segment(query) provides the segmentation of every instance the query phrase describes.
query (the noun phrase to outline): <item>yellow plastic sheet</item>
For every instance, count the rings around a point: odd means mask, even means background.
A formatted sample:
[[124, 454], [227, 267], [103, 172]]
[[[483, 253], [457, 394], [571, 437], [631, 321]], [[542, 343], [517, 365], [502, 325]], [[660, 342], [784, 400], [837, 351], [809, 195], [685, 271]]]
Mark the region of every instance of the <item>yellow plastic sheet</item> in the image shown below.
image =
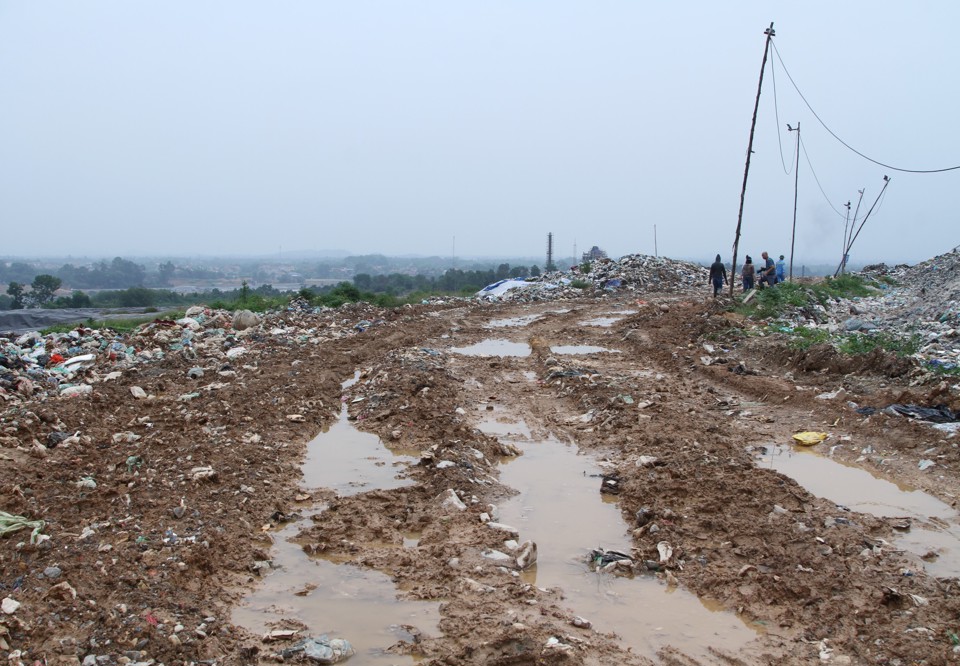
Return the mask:
[[828, 433], [808, 431], [793, 434], [793, 439], [797, 441], [798, 444], [805, 446], [812, 446], [821, 443], [828, 437]]

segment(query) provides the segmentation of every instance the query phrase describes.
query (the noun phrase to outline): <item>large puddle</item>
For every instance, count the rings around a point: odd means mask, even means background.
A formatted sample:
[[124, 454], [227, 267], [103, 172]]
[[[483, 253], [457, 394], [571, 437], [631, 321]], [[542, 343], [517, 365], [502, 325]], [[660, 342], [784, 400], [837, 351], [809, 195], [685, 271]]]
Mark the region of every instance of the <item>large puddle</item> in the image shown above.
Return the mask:
[[960, 576], [960, 514], [950, 506], [927, 493], [873, 476], [865, 469], [848, 465], [822, 455], [810, 448], [790, 446], [768, 446], [759, 461], [759, 465], [769, 467], [792, 478], [811, 493], [851, 510], [881, 517], [910, 518], [913, 524], [909, 530], [898, 534], [895, 545], [925, 560], [917, 563], [934, 576]]
[[491, 320], [484, 325], [485, 328], [524, 327], [544, 316], [540, 314], [531, 314], [529, 315], [501, 319]]
[[587, 345], [558, 345], [550, 347], [551, 352], [563, 355], [580, 355], [596, 353], [620, 353], [620, 351], [597, 346]]
[[[416, 661], [413, 657], [388, 653], [387, 648], [399, 642], [413, 642], [416, 632], [439, 636], [439, 605], [435, 603], [398, 600], [396, 588], [388, 575], [307, 555], [293, 537], [307, 524], [305, 519], [286, 526], [274, 534], [271, 555], [272, 568], [260, 584], [233, 613], [233, 622], [252, 631], [265, 634], [273, 629], [306, 626], [296, 638], [316, 637], [322, 634], [349, 640], [357, 653], [350, 662], [375, 666], [410, 665]], [[310, 488], [321, 487], [334, 489], [342, 496], [371, 490], [394, 488], [411, 483], [399, 476], [405, 466], [416, 459], [391, 453], [376, 436], [356, 430], [347, 419], [347, 410], [344, 404], [339, 421], [309, 443], [307, 460], [303, 468], [305, 485]], [[322, 513], [323, 507], [307, 512], [307, 517]], [[345, 390], [357, 380], [356, 376], [343, 384]], [[415, 539], [405, 539], [405, 546], [416, 546]]]
[[303, 522], [286, 526], [275, 534], [271, 554], [274, 570], [262, 580], [257, 590], [246, 599], [243, 605], [234, 609], [232, 621], [254, 632], [265, 634], [275, 628], [297, 627], [301, 623], [309, 628], [297, 634], [298, 639], [327, 633], [330, 638], [346, 638], [357, 651], [350, 663], [384, 666], [415, 663], [415, 658], [386, 652], [387, 648], [399, 642], [412, 643], [414, 631], [435, 636], [439, 635], [439, 605], [435, 603], [398, 600], [396, 589], [389, 576], [378, 572], [308, 556], [294, 539]]
[[562, 587], [565, 605], [578, 615], [590, 621], [598, 632], [616, 632], [624, 645], [654, 660], [659, 649], [670, 645], [691, 656], [710, 660], [710, 646], [735, 652], [757, 635], [734, 615], [682, 589], [670, 587], [654, 576], [629, 578], [592, 572], [588, 561], [591, 550], [598, 548], [630, 552], [628, 529], [614, 499], [600, 493], [599, 467], [588, 456], [578, 455], [576, 447], [553, 440], [529, 442], [529, 430], [523, 422], [510, 424], [501, 418], [479, 424], [483, 431], [518, 444], [524, 454], [501, 465], [501, 481], [521, 492], [499, 508], [499, 520], [520, 530], [520, 541], [531, 539], [538, 545], [538, 564], [521, 574], [525, 580], [542, 588]]
[[360, 431], [347, 419], [347, 408], [344, 403], [338, 420], [308, 444], [307, 456], [303, 467], [304, 485], [308, 488], [328, 488], [336, 490], [339, 495], [346, 496], [375, 489], [390, 489], [413, 484], [400, 475], [408, 465], [418, 462], [418, 458], [392, 451], [385, 446], [378, 436]]
[[530, 355], [531, 351], [530, 346], [525, 343], [520, 343], [502, 339], [487, 339], [470, 346], [453, 348], [449, 351], [456, 354], [471, 356], [525, 357]]

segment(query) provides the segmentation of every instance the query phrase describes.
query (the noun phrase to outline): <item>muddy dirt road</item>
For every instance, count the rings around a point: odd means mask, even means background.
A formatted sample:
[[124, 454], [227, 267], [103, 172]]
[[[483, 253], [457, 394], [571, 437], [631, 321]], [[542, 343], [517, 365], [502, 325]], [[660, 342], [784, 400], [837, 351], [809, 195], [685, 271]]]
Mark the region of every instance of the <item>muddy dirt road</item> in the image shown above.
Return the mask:
[[[33, 541], [29, 527], [0, 538], [3, 654], [13, 663], [271, 663], [298, 640], [326, 633], [354, 642], [359, 664], [759, 664], [764, 663], [931, 664], [957, 661], [960, 603], [956, 598], [958, 457], [955, 438], [928, 425], [883, 413], [860, 415], [853, 407], [957, 401], [949, 385], [907, 386], [895, 366], [879, 356], [852, 374], [842, 359], [795, 352], [773, 338], [744, 335], [745, 324], [702, 297], [646, 296], [508, 305], [451, 304], [382, 311], [364, 306], [276, 315], [243, 332], [208, 326], [189, 358], [175, 352], [114, 371], [106, 357], [87, 373], [93, 392], [68, 399], [43, 395], [8, 400], [3, 420], [0, 510], [45, 523]], [[170, 342], [160, 326], [141, 331], [129, 344], [148, 351]], [[830, 434], [814, 451], [795, 451], [790, 437], [803, 430]], [[818, 467], [806, 483], [794, 464], [817, 457]], [[906, 496], [928, 498], [912, 516], [902, 514]], [[333, 455], [338, 441], [359, 455]], [[863, 508], [878, 497], [891, 511]], [[849, 481], [840, 468], [866, 475]]]

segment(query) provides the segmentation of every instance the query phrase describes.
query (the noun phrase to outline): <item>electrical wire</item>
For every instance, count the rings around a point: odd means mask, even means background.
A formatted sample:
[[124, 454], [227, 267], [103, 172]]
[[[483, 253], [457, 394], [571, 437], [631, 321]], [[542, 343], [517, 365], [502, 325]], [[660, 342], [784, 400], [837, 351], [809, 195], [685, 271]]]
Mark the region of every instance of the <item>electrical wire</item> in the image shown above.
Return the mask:
[[804, 155], [816, 182], [824, 198], [832, 209], [842, 218], [846, 219], [846, 214], [842, 212], [832, 203], [824, 190], [814, 169], [805, 145], [801, 138], [800, 142]]
[[[778, 144], [781, 159], [781, 163], [785, 174], [790, 176], [793, 166], [788, 171], [788, 168], [785, 162], [783, 153], [780, 127], [781, 127], [779, 116], [776, 80], [775, 73], [775, 67], [773, 62], [771, 62], [771, 73], [773, 88], [774, 103]], [[794, 161], [790, 161], [792, 166]]]
[[873, 163], [895, 171], [922, 174], [939, 173], [956, 170], [960, 169], [960, 165], [938, 169], [907, 169], [889, 165], [869, 157], [848, 144], [829, 128], [816, 112], [804, 96], [790, 74], [783, 61], [775, 42], [771, 40], [777, 58], [794, 87], [807, 107], [828, 133], [848, 149], [863, 158]]

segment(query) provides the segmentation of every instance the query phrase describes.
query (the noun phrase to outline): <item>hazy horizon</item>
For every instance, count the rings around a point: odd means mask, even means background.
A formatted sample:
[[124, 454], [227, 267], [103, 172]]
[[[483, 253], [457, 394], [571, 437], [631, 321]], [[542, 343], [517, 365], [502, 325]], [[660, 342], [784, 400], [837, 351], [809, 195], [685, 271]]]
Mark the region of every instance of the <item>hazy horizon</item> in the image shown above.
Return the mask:
[[726, 5], [701, 1], [655, 4], [625, 2], [409, 3], [234, 2], [138, 4], [109, 0], [97, 3], [0, 3], [0, 84], [6, 95], [0, 111], [0, 211], [8, 256], [262, 256], [335, 247], [356, 255], [469, 257], [545, 256], [547, 232], [554, 234], [554, 257], [577, 255], [597, 244], [613, 258], [633, 253], [731, 258], [750, 126], [767, 26], [774, 20], [776, 33], [765, 69], [738, 255], [790, 254], [796, 137], [785, 125], [802, 126], [794, 263], [839, 262], [846, 201], [855, 209], [862, 188], [861, 216], [875, 203], [886, 175], [893, 179], [850, 254], [855, 263], [917, 263], [956, 247], [960, 169], [926, 175], [898, 172], [861, 158], [830, 135], [792, 87], [787, 71], [829, 130], [869, 158], [908, 170], [960, 166], [960, 136], [951, 128], [959, 105], [953, 70], [960, 48], [952, 34], [960, 5], [944, 1], [915, 4], [851, 2], [775, 6], [757, 1]]

